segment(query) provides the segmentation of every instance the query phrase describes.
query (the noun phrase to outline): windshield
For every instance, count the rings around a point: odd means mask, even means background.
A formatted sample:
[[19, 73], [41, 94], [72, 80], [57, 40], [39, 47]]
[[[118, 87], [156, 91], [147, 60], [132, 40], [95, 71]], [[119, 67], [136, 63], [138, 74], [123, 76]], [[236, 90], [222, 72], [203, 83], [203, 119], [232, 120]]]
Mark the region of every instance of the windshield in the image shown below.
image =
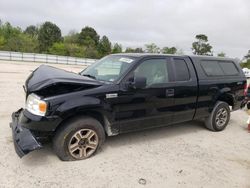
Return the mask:
[[135, 59], [131, 57], [124, 56], [118, 55], [109, 55], [111, 56], [107, 56], [96, 62], [92, 65], [87, 68], [80, 73], [81, 75], [90, 77], [95, 79], [104, 81], [113, 82], [117, 80], [132, 64]]

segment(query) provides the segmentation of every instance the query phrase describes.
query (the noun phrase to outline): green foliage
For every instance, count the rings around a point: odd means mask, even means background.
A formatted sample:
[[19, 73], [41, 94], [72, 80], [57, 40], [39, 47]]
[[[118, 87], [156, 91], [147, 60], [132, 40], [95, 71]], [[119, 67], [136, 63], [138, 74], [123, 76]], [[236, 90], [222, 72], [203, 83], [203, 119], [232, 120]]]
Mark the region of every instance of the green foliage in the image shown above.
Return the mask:
[[242, 63], [240, 63], [241, 67], [244, 68], [249, 68], [250, 70], [250, 50], [248, 50], [248, 52], [244, 57]]
[[68, 32], [70, 33], [64, 37], [64, 42], [69, 44], [73, 44], [71, 43], [76, 44], [77, 44], [79, 39], [79, 33], [78, 33], [74, 31], [70, 31], [72, 32]]
[[0, 49], [4, 50], [2, 49], [4, 49], [4, 45], [6, 44], [6, 40], [5, 40], [4, 36], [1, 36], [0, 34]]
[[54, 43], [49, 49], [49, 53], [52, 54], [66, 56], [79, 57], [83, 57], [85, 56], [85, 52], [84, 48], [76, 44], [72, 44], [60, 42], [56, 43]]
[[92, 46], [88, 47], [86, 47], [85, 50], [85, 57], [88, 58], [100, 58], [101, 56], [98, 52], [96, 48]]
[[244, 63], [240, 63], [240, 66], [243, 68], [249, 68], [250, 70], [250, 59], [249, 59]]
[[10, 23], [6, 22], [5, 24], [1, 24], [0, 27], [0, 50], [16, 51], [25, 52], [35, 52], [37, 51], [38, 43], [36, 39], [34, 39], [30, 36], [23, 33], [21, 29], [17, 27], [13, 27]]
[[122, 46], [120, 44], [116, 43], [115, 43], [112, 50], [112, 53], [122, 53]]
[[108, 37], [104, 35], [100, 40], [98, 46], [97, 45], [97, 50], [101, 58], [102, 57], [106, 55], [110, 54], [112, 49], [111, 48], [111, 43], [108, 38]]
[[96, 47], [98, 44], [99, 40], [99, 36], [95, 30], [91, 27], [85, 26], [87, 27], [84, 27], [81, 31], [79, 35], [78, 42], [81, 45], [83, 45], [87, 47], [94, 47], [92, 46]]
[[248, 50], [248, 52], [244, 57], [244, 59], [249, 60], [250, 58], [250, 50]]
[[6, 41], [15, 36], [17, 36], [22, 33], [21, 29], [17, 27], [13, 27], [9, 22], [5, 22], [7, 23], [1, 25], [0, 28], [0, 36], [2, 36], [5, 40]]
[[160, 48], [154, 43], [149, 43], [151, 44], [146, 44], [145, 46], [146, 48], [146, 52], [149, 53], [160, 53]]
[[32, 25], [29, 26], [25, 29], [24, 34], [30, 35], [31, 37], [36, 38], [37, 38], [38, 34], [38, 28], [36, 26]]
[[193, 42], [192, 45], [193, 54], [198, 55], [212, 55], [212, 47], [208, 42], [208, 38], [207, 36], [203, 34], [198, 34], [200, 35], [196, 35], [195, 37], [197, 41]]
[[48, 51], [50, 54], [61, 55], [65, 55], [67, 54], [67, 50], [65, 44], [62, 42], [57, 42], [55, 43], [50, 47]]
[[125, 53], [143, 53], [144, 52], [142, 48], [135, 48], [135, 49], [128, 47], [127, 49], [126, 47]]
[[167, 47], [163, 47], [161, 51], [162, 51], [163, 54], [176, 54], [177, 52], [177, 48], [175, 47], [169, 47], [171, 48]]
[[226, 54], [223, 52], [221, 52], [216, 55], [219, 57], [226, 57]]
[[143, 49], [141, 48], [135, 48], [134, 52], [137, 53], [144, 53]]
[[38, 45], [37, 41], [30, 37], [26, 35], [22, 34], [15, 36], [11, 38], [6, 42], [5, 46], [5, 50], [11, 51], [26, 52], [35, 52], [37, 51], [37, 47]]
[[39, 29], [38, 33], [39, 49], [40, 52], [48, 52], [48, 50], [53, 44], [54, 43], [62, 41], [61, 31], [59, 27], [56, 25], [50, 22], [44, 22]]
[[128, 47], [127, 47], [125, 51], [125, 53], [135, 53], [135, 49]]
[[66, 55], [74, 57], [85, 57], [85, 48], [78, 45], [79, 44], [72, 43], [68, 43], [70, 44], [65, 44], [67, 51]]

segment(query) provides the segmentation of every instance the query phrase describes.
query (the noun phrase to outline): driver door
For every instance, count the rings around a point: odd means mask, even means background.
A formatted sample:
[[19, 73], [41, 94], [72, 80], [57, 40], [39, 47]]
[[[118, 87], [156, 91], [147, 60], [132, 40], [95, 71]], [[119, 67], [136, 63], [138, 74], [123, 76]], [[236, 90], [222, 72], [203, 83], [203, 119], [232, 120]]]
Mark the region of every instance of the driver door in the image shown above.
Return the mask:
[[[172, 123], [173, 114], [174, 96], [174, 83], [170, 83], [173, 79], [171, 61], [165, 57], [160, 58], [148, 58], [141, 61], [130, 73], [124, 80], [121, 84], [119, 93], [118, 97], [119, 103], [117, 106], [116, 120], [119, 122], [120, 132], [128, 132], [136, 130], [145, 129], [153, 127], [157, 127], [167, 125]], [[128, 87], [126, 83], [132, 80], [135, 77], [146, 77], [146, 88], [136, 88]]]

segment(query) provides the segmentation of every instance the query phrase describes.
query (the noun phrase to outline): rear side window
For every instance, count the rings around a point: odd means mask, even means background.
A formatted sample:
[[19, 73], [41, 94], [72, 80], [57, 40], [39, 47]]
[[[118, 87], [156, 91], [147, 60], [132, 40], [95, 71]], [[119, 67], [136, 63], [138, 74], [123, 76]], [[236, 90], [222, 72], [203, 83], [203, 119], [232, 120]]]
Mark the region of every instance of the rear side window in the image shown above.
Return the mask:
[[202, 61], [201, 64], [202, 67], [205, 72], [208, 76], [222, 76], [229, 75], [227, 76], [238, 75], [239, 73], [239, 72], [237, 68], [233, 62], [229, 61]]
[[219, 64], [221, 67], [225, 75], [238, 75], [239, 73], [239, 72], [234, 63], [232, 62], [219, 62]]
[[220, 76], [224, 75], [223, 71], [217, 61], [202, 61], [201, 64], [202, 67], [205, 72], [208, 76]]
[[186, 60], [180, 59], [175, 59], [177, 58], [174, 59], [175, 69], [176, 81], [186, 81], [190, 79], [190, 75], [188, 67], [186, 62], [184, 61]]

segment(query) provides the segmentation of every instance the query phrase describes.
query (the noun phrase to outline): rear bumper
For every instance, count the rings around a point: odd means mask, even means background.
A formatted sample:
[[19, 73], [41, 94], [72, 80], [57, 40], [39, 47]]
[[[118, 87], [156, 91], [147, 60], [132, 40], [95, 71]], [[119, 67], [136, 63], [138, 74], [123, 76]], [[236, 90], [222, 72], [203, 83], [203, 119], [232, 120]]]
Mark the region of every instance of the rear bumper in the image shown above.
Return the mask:
[[22, 127], [19, 120], [22, 115], [23, 117], [23, 109], [19, 109], [18, 111], [13, 113], [12, 116], [12, 121], [10, 124], [11, 129], [12, 127], [12, 131], [13, 141], [16, 153], [17, 153], [20, 158], [32, 151], [35, 150], [42, 148], [42, 146], [37, 140], [34, 135], [33, 135], [29, 129]]

